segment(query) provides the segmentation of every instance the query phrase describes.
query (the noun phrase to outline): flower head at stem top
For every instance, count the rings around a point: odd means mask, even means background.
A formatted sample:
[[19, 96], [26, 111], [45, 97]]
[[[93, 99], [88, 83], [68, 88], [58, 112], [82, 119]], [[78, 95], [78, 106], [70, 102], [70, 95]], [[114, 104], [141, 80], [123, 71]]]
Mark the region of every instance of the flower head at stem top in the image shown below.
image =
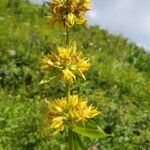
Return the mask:
[[90, 11], [90, 0], [52, 0], [52, 1], [48, 3], [49, 9], [49, 10], [51, 14], [48, 18], [49, 22], [49, 25], [52, 26], [57, 23], [58, 24], [64, 26], [72, 27], [73, 26], [76, 24], [85, 24], [86, 22], [85, 14], [89, 9]]

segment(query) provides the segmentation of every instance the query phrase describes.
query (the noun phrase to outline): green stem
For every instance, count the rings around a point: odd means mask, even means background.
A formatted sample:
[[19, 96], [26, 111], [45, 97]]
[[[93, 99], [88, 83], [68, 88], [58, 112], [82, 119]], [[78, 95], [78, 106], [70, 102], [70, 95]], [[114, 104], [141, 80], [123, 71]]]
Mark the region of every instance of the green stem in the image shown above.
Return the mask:
[[[68, 129], [68, 150], [73, 150], [73, 134], [71, 129]], [[68, 82], [66, 85], [66, 94], [67, 106], [67, 110], [69, 110], [70, 104], [70, 85]], [[70, 33], [69, 27], [66, 26], [66, 39], [65, 37], [66, 43], [66, 47], [69, 46], [70, 42], [69, 31]]]
[[73, 136], [73, 131], [70, 129], [68, 129], [68, 135], [69, 141], [68, 150], [74, 150]]
[[69, 39], [70, 33], [69, 35], [70, 32], [69, 27], [66, 26], [66, 47], [69, 46], [70, 42], [70, 37]]
[[[69, 127], [68, 129], [68, 150], [74, 150], [73, 139], [73, 132]], [[66, 93], [67, 107], [67, 109], [69, 114], [69, 109], [71, 101], [70, 103], [70, 85], [68, 82], [66, 85]], [[70, 32], [69, 27], [66, 26], [65, 28], [66, 30], [66, 35], [65, 39], [66, 41], [65, 40], [66, 44], [66, 47], [68, 47], [70, 43], [70, 33], [69, 35]], [[66, 1], [68, 2], [70, 0]]]
[[[68, 138], [67, 136], [68, 140], [68, 150], [74, 150], [73, 139], [73, 132], [69, 127], [68, 130]], [[67, 106], [67, 110], [69, 114], [69, 109], [71, 101], [70, 103], [70, 84], [68, 84], [70, 83], [66, 84], [66, 94]], [[69, 125], [70, 127], [70, 124]]]
[[67, 104], [69, 104], [70, 94], [70, 84], [67, 83], [66, 86], [66, 94]]

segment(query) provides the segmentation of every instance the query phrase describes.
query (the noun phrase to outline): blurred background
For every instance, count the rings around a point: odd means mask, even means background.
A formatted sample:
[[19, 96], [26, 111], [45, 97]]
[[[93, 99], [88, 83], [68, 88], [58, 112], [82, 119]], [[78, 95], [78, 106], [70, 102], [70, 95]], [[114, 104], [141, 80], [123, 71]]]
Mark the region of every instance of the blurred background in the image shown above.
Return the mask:
[[[101, 140], [91, 140], [87, 138], [83, 138], [86, 147], [96, 146], [98, 150], [148, 150], [150, 146], [150, 56], [147, 52], [149, 49], [150, 29], [149, 22], [149, 2], [139, 0], [135, 2], [134, 0], [111, 0], [99, 1], [93, 0], [92, 9], [87, 16], [89, 25], [79, 27], [75, 26], [71, 32], [71, 37], [72, 41], [76, 41], [79, 50], [83, 50], [84, 55], [89, 58], [92, 65], [90, 69], [86, 74], [86, 82], [78, 79], [75, 85], [70, 89], [72, 94], [78, 93], [87, 100], [89, 104], [95, 105], [102, 113], [99, 117], [95, 119], [98, 125], [102, 127], [106, 133], [113, 133], [114, 137], [108, 138]], [[45, 99], [52, 99], [62, 97], [64, 92], [64, 86], [61, 81], [51, 81], [46, 84], [40, 84], [43, 79], [47, 79], [50, 75], [41, 70], [41, 59], [43, 55], [48, 53], [58, 45], [64, 45], [64, 29], [52, 28], [48, 27], [47, 17], [49, 14], [47, 4], [38, 2], [34, 3], [27, 0], [0, 0], [0, 150], [65, 150], [66, 139], [60, 134], [54, 138], [48, 131], [43, 121], [43, 113], [45, 109]]]

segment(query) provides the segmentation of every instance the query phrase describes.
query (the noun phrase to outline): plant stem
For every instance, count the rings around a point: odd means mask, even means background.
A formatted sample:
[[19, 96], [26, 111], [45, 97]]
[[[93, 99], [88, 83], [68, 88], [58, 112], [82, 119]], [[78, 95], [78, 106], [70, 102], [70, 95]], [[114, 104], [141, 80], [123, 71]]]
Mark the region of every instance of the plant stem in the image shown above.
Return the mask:
[[[68, 128], [68, 138], [67, 136], [68, 142], [68, 150], [73, 150], [73, 135], [72, 130]], [[69, 114], [70, 100], [70, 85], [68, 82], [66, 85], [66, 96], [67, 104], [67, 108], [66, 108]]]
[[70, 37], [69, 39], [70, 33], [69, 35], [70, 32], [69, 27], [66, 26], [66, 47], [69, 46], [70, 42]]
[[[68, 150], [73, 150], [74, 149], [73, 146], [74, 148], [73, 143], [73, 134], [72, 130], [68, 128]], [[68, 83], [66, 83], [66, 96], [67, 104], [67, 108], [69, 111], [70, 103], [71, 103], [70, 100], [70, 84]], [[66, 43], [66, 47], [69, 46], [70, 42], [70, 38], [69, 35], [70, 37], [69, 31], [70, 33], [69, 27], [66, 26], [66, 39], [65, 37]]]
[[73, 131], [70, 129], [68, 129], [68, 132], [69, 144], [68, 150], [74, 150], [73, 136]]
[[70, 84], [68, 82], [66, 85], [66, 96], [67, 102], [69, 105], [70, 93]]
[[[66, 38], [65, 36], [66, 43], [66, 47], [69, 46], [70, 42], [69, 31], [70, 33], [69, 27], [65, 26], [66, 32]], [[70, 84], [68, 83], [66, 83], [66, 97], [68, 106], [69, 106], [69, 102], [70, 92]]]
[[[69, 127], [68, 130], [68, 138], [67, 136], [68, 142], [68, 150], [73, 150], [73, 133], [71, 129]], [[70, 103], [70, 85], [68, 82], [66, 85], [66, 94], [67, 106], [67, 110], [69, 114], [69, 109], [71, 101]], [[69, 124], [69, 126], [70, 126], [70, 125]]]

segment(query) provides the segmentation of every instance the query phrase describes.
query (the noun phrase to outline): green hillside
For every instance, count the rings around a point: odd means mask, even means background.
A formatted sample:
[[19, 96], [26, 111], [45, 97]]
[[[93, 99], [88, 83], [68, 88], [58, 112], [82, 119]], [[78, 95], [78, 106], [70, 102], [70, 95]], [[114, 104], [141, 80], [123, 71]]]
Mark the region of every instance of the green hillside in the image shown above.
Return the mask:
[[[54, 137], [46, 130], [43, 121], [43, 114], [45, 106], [44, 100], [49, 97], [54, 98], [62, 96], [64, 92], [62, 82], [52, 80], [47, 84], [39, 84], [42, 80], [47, 78], [48, 75], [44, 75], [44, 72], [40, 69], [40, 65], [42, 56], [50, 51], [58, 45], [62, 44], [64, 40], [64, 33], [63, 28], [61, 31], [55, 28], [50, 29], [47, 24], [47, 10], [46, 5], [37, 5], [29, 3], [27, 0], [0, 0], [0, 150], [65, 150], [64, 146], [66, 139], [61, 135]], [[90, 140], [84, 137], [84, 143], [89, 147], [96, 145], [101, 150], [148, 150], [150, 147], [150, 55], [145, 53], [144, 49], [137, 46], [133, 43], [119, 35], [115, 35], [111, 34], [97, 26], [87, 27], [75, 27], [71, 33], [72, 41], [76, 40], [78, 44], [78, 48], [84, 51], [86, 57], [90, 59], [92, 66], [86, 75], [86, 81], [78, 80], [76, 85], [72, 87], [71, 92], [75, 94], [77, 92], [98, 108], [102, 113], [95, 121], [104, 129], [106, 133], [113, 133], [114, 137], [107, 138], [103, 140]]]

